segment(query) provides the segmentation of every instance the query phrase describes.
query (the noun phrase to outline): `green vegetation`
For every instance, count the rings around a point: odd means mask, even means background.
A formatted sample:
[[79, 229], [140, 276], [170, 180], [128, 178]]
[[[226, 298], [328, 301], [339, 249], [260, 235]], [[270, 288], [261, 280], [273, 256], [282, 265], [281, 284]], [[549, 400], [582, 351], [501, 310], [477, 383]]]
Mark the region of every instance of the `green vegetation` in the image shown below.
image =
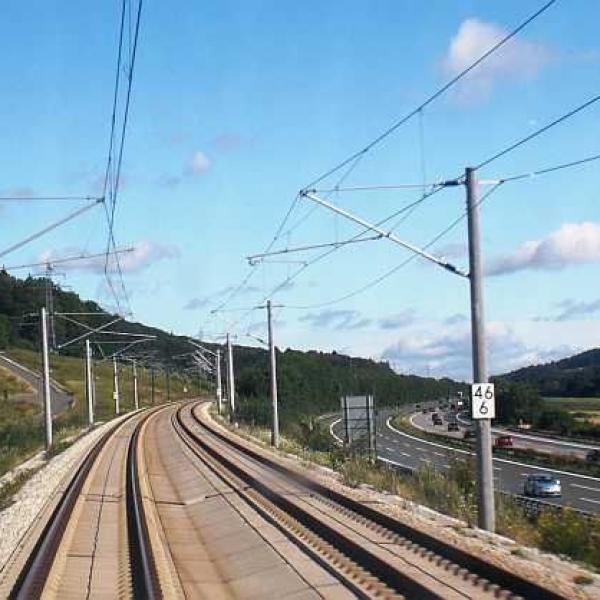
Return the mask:
[[8, 483], [0, 487], [0, 512], [12, 504], [12, 499], [14, 495], [23, 485], [29, 479], [37, 472], [37, 469], [31, 469], [22, 471], [18, 474]]
[[[380, 491], [385, 491], [458, 519], [466, 524], [457, 528], [462, 531], [475, 525], [476, 513], [476, 498], [474, 486], [474, 465], [472, 459], [449, 457], [450, 468], [442, 472], [427, 464], [412, 473], [399, 471], [357, 455], [345, 455], [341, 449], [332, 445], [329, 451], [311, 449], [307, 438], [303, 442], [283, 436], [281, 440], [281, 450], [301, 457], [307, 466], [315, 463], [327, 466], [340, 472], [345, 484], [354, 487], [366, 484]], [[559, 510], [549, 509], [536, 514], [527, 510], [506, 494], [496, 494], [497, 531], [524, 546], [534, 547], [579, 561], [600, 570], [600, 517], [588, 518], [571, 509]], [[236, 433], [268, 446], [270, 432], [262, 427], [239, 424]], [[519, 546], [511, 551], [515, 555], [527, 559], [527, 552]]]
[[536, 389], [544, 397], [591, 397], [600, 396], [600, 349], [592, 349], [574, 356], [545, 364], [532, 366], [520, 369], [502, 376], [501, 379], [527, 383]]
[[25, 394], [33, 392], [33, 391], [27, 383], [19, 379], [7, 370], [0, 366], [0, 398], [3, 398], [7, 402], [11, 396], [18, 394]]
[[[31, 402], [0, 400], [0, 475], [42, 448], [44, 440], [40, 406]], [[74, 396], [71, 406], [54, 418], [54, 430], [55, 446], [53, 454], [66, 447], [65, 439], [73, 437], [87, 425], [84, 383], [84, 364], [82, 358], [54, 355], [50, 357], [51, 377]], [[112, 364], [107, 362], [97, 362], [95, 367], [96, 385], [96, 420], [105, 421], [114, 416], [114, 402], [112, 398]], [[122, 366], [120, 370], [121, 411], [126, 412], [133, 409], [133, 381], [131, 369]], [[199, 392], [189, 381], [175, 373], [170, 378], [171, 400], [190, 397]], [[151, 373], [143, 368], [138, 368], [138, 390], [141, 405], [149, 405], [151, 401]], [[24, 349], [15, 349], [8, 352], [11, 357], [32, 369], [39, 369], [39, 353]], [[155, 376], [155, 388], [154, 401], [158, 404], [167, 401], [167, 391], [165, 375]]]
[[[390, 406], [442, 397], [463, 389], [464, 385], [448, 379], [439, 380], [395, 373], [387, 363], [342, 355], [335, 352], [329, 353], [311, 351], [302, 352], [289, 349], [278, 353], [278, 386], [280, 421], [282, 431], [298, 440], [304, 440], [308, 432], [316, 432], [315, 419], [325, 413], [339, 410], [341, 395], [373, 394], [379, 407]], [[267, 354], [264, 350], [248, 348], [236, 348], [236, 384], [239, 397], [236, 408], [236, 419], [250, 424], [265, 425], [270, 421], [271, 408], [268, 396], [269, 375]], [[311, 433], [317, 437], [320, 433]]]

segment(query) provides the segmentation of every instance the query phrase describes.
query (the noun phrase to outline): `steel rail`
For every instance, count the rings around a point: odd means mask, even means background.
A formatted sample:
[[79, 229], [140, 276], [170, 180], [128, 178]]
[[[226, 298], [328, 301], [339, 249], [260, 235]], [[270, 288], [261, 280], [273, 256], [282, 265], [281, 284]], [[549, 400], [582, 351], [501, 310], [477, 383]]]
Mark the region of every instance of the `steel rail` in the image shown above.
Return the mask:
[[141, 427], [148, 417], [154, 413], [150, 413], [137, 424], [129, 443], [127, 454], [126, 481], [126, 494], [127, 522], [133, 595], [136, 600], [159, 600], [163, 597], [153, 556], [143, 504], [143, 499], [139, 484], [138, 471], [138, 444]]
[[365, 592], [352, 578], [345, 575], [339, 568], [332, 565], [316, 550], [302, 540], [287, 527], [282, 524], [272, 512], [261, 503], [250, 497], [244, 484], [242, 489], [236, 488], [228, 477], [223, 474], [221, 469], [216, 468], [212, 462], [204, 456], [196, 438], [189, 433], [189, 429], [182, 422], [179, 410], [170, 419], [181, 440], [192, 453], [223, 482], [232, 488], [235, 493], [266, 521], [282, 533], [292, 543], [334, 577], [345, 587], [355, 594], [360, 600], [368, 600], [372, 597]]
[[75, 473], [49, 519], [26, 562], [20, 572], [8, 598], [12, 600], [28, 600], [41, 597], [45, 585], [52, 568], [53, 561], [82, 488], [98, 456], [105, 445], [118, 428], [134, 415], [130, 415], [106, 432], [87, 454]]
[[567, 598], [547, 588], [513, 573], [507, 571], [481, 558], [416, 529], [364, 504], [327, 487], [298, 472], [294, 471], [247, 447], [209, 425], [196, 414], [197, 405], [191, 412], [192, 417], [205, 430], [243, 454], [301, 484], [338, 505], [436, 554], [466, 570], [477, 575], [484, 581], [490, 582], [525, 598], [542, 598], [549, 600], [567, 600]]
[[[398, 569], [356, 540], [353, 535], [342, 532], [340, 528], [329, 524], [315, 512], [300, 506], [288, 498], [286, 494], [278, 492], [213, 447], [191, 430], [182, 422], [183, 426], [199, 446], [214, 459], [248, 486], [314, 534], [325, 543], [352, 561], [358, 569], [365, 571], [383, 585], [405, 598], [419, 600], [441, 600], [445, 597]], [[303, 482], [295, 480], [297, 484]]]

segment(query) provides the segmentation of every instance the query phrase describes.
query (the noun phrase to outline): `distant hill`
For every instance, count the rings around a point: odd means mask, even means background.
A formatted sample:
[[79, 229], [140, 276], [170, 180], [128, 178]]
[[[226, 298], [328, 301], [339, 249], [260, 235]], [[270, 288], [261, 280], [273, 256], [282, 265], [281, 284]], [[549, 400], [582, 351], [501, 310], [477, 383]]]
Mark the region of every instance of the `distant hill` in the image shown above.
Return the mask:
[[[347, 356], [334, 352], [328, 353], [287, 349], [278, 353], [278, 376], [281, 410], [293, 419], [302, 415], [314, 415], [339, 408], [339, 397], [346, 394], [374, 394], [379, 406], [441, 397], [465, 387], [449, 379], [435, 379], [394, 373], [388, 363]], [[45, 300], [46, 279], [39, 278], [18, 279], [0, 269], [0, 348], [19, 347], [38, 350], [40, 341], [37, 315]], [[260, 421], [268, 407], [268, 358], [265, 349], [236, 345], [234, 361], [237, 391], [241, 399], [246, 398], [248, 409]], [[141, 351], [155, 351], [155, 360], [174, 369], [184, 369], [192, 366], [190, 356], [182, 356], [192, 349], [183, 336], [177, 336], [156, 328], [123, 319], [114, 327], [119, 331], [156, 335], [156, 341], [136, 346]], [[52, 284], [55, 313], [94, 313], [89, 316], [76, 316], [77, 320], [95, 327], [114, 319], [115, 315], [106, 314], [96, 302], [83, 300], [76, 294]], [[57, 339], [63, 341], [81, 334], [83, 329], [66, 319], [56, 316], [55, 323]], [[75, 345], [64, 350], [65, 354], [81, 356], [82, 348]], [[108, 355], [120, 347], [107, 345], [104, 350]], [[211, 349], [216, 349], [216, 344], [204, 343]], [[243, 410], [243, 401], [238, 407]]]
[[564, 359], [543, 364], [526, 367], [500, 376], [497, 378], [528, 383], [537, 389], [541, 395], [553, 397], [579, 397], [600, 396], [600, 348], [595, 348]]

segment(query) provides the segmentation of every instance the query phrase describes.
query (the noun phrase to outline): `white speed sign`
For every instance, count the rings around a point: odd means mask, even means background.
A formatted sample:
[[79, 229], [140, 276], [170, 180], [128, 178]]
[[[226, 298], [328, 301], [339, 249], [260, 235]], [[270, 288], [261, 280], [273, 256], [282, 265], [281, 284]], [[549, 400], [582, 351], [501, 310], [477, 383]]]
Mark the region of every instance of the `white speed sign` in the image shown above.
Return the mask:
[[472, 415], [472, 419], [491, 419], [495, 418], [495, 393], [494, 384], [490, 383], [477, 383], [472, 385], [471, 393]]

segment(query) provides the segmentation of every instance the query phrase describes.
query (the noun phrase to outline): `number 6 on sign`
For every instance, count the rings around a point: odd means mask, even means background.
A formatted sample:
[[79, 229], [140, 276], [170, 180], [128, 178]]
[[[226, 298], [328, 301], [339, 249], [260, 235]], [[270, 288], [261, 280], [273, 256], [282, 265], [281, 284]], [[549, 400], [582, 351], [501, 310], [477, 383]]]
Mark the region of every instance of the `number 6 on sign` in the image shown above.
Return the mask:
[[472, 405], [472, 419], [491, 419], [495, 418], [495, 393], [494, 384], [490, 383], [477, 383], [472, 385], [471, 393]]

